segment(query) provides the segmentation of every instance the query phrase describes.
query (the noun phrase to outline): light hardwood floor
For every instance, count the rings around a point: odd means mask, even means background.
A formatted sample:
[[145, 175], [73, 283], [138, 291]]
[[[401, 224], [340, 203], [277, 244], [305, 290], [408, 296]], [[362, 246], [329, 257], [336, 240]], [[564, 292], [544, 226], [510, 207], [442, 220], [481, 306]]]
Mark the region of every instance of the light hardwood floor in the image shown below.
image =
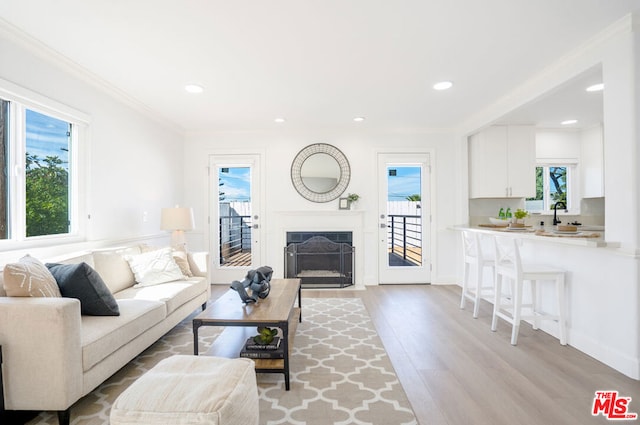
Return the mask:
[[359, 291], [346, 289], [328, 290], [303, 290], [303, 299], [309, 297], [358, 297], [363, 300], [389, 355], [421, 425], [462, 425], [593, 424], [612, 423], [601, 416], [593, 417], [591, 411], [595, 390], [617, 390], [621, 396], [632, 397], [630, 412], [640, 413], [640, 382], [629, 378], [569, 346], [561, 346], [557, 339], [541, 331], [535, 331], [527, 324], [522, 324], [517, 346], [510, 346], [510, 326], [504, 322], [499, 323], [497, 333], [490, 332], [491, 305], [483, 301], [478, 319], [472, 319], [471, 302], [465, 310], [459, 310], [460, 290], [459, 286], [419, 285], [389, 285], [372, 287]]

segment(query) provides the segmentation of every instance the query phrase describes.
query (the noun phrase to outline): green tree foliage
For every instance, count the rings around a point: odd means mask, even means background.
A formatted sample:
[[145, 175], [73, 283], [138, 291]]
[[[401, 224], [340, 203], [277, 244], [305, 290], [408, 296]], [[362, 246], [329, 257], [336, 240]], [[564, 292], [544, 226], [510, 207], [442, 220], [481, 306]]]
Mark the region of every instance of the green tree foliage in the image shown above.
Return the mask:
[[550, 176], [550, 183], [552, 187], [550, 191], [551, 199], [552, 203], [551, 207], [552, 209], [556, 202], [562, 201], [566, 204], [566, 196], [567, 186], [566, 182], [567, 178], [567, 171], [566, 167], [549, 167]]
[[68, 172], [62, 165], [62, 160], [56, 156], [48, 156], [43, 160], [34, 155], [27, 153], [26, 158], [26, 222], [27, 236], [35, 236], [67, 233], [69, 229], [69, 179]]
[[419, 194], [414, 194], [409, 196], [408, 197], [407, 195], [406, 200], [411, 201], [420, 201], [421, 199], [421, 195]]
[[535, 197], [527, 198], [525, 199], [528, 201], [543, 200], [544, 194], [544, 176], [543, 178], [544, 167], [536, 167], [535, 172], [536, 170], [536, 193]]
[[544, 168], [542, 167], [536, 167], [536, 196], [534, 199], [538, 200], [542, 200], [543, 198], [544, 184], [543, 176], [543, 172]]

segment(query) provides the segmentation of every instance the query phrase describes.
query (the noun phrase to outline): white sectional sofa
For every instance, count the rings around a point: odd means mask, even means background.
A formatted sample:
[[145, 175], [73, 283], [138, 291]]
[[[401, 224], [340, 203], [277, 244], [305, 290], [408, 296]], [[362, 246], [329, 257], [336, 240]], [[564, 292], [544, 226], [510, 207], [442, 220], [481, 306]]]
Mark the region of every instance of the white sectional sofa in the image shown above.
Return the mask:
[[117, 302], [118, 316], [93, 316], [81, 314], [80, 299], [64, 297], [22, 297], [8, 296], [4, 289], [5, 281], [0, 287], [0, 343], [2, 350], [5, 409], [12, 410], [58, 411], [59, 423], [68, 423], [71, 406], [116, 372], [199, 307], [204, 309], [211, 292], [207, 253], [189, 253], [185, 256], [193, 276], [164, 283], [140, 286], [129, 262], [147, 251], [137, 246], [125, 248], [95, 251], [66, 258], [58, 258], [41, 262], [71, 264], [84, 262], [98, 273]]

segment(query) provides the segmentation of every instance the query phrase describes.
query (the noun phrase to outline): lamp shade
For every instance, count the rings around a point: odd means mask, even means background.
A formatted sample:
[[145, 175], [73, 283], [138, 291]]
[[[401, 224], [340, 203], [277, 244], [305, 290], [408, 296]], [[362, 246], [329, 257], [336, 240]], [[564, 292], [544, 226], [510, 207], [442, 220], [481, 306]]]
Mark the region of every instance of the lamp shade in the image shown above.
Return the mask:
[[192, 208], [180, 207], [176, 207], [172, 208], [163, 208], [161, 211], [161, 230], [180, 230], [182, 231], [191, 230], [195, 227], [193, 212]]

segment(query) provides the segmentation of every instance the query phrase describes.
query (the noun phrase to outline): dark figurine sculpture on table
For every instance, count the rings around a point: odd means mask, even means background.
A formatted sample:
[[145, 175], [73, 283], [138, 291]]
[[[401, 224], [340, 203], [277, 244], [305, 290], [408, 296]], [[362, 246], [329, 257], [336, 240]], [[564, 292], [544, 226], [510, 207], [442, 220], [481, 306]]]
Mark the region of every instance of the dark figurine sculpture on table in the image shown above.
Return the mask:
[[243, 303], [256, 303], [258, 298], [263, 299], [268, 296], [270, 289], [270, 281], [274, 270], [268, 266], [262, 266], [255, 270], [250, 270], [243, 281], [233, 281], [231, 284], [231, 288], [237, 291]]

